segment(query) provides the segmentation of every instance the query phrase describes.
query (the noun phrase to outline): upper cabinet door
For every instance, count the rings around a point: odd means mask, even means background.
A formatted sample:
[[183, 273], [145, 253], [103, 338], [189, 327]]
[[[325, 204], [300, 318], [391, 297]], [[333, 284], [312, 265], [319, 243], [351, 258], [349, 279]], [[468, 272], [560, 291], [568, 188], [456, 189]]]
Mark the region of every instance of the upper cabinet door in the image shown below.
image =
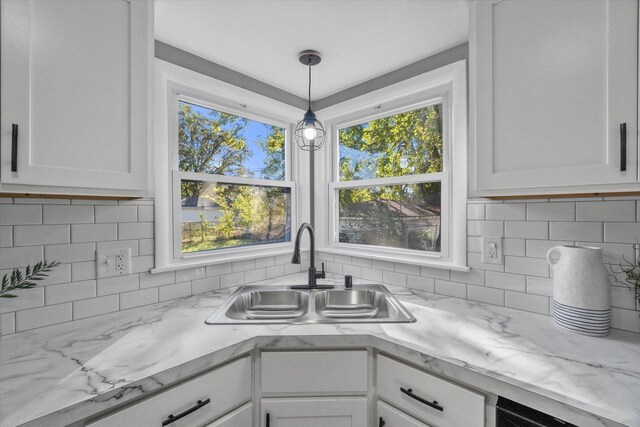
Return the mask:
[[[149, 105], [149, 76], [152, 40], [152, 6], [148, 1], [112, 0], [91, 1], [79, 0], [1, 1], [1, 154], [0, 174], [2, 185], [11, 184], [97, 189], [146, 191], [148, 187]], [[12, 171], [12, 165], [13, 125], [17, 125], [17, 171]]]
[[[582, 188], [587, 192], [599, 185], [619, 185], [625, 183], [637, 183], [638, 177], [638, 105], [638, 0], [536, 0], [473, 1], [471, 8], [470, 44], [471, 74], [471, 191], [474, 196], [555, 193]], [[622, 164], [623, 137], [620, 124], [626, 124], [626, 165]]]

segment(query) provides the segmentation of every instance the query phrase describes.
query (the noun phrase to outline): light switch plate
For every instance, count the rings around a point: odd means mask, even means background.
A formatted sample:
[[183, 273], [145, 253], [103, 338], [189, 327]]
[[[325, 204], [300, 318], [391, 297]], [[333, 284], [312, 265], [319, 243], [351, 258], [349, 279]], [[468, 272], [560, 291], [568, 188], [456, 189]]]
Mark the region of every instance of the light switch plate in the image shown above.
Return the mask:
[[496, 236], [482, 236], [482, 262], [490, 264], [502, 264], [503, 255], [502, 246], [502, 237]]
[[126, 275], [131, 274], [131, 248], [116, 248], [112, 249], [106, 249], [98, 250], [96, 254], [96, 263], [97, 277], [102, 278]]

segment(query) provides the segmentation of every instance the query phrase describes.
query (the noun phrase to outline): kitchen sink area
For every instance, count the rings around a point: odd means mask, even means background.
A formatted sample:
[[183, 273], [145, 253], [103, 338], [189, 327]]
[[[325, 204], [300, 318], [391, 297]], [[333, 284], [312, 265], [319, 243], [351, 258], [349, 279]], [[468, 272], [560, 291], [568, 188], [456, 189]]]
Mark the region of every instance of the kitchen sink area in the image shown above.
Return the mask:
[[211, 325], [232, 324], [306, 324], [329, 323], [411, 323], [417, 321], [410, 313], [384, 285], [360, 285], [353, 289], [314, 289], [294, 290], [286, 286], [241, 286], [230, 296], [226, 302], [207, 319], [206, 323]]

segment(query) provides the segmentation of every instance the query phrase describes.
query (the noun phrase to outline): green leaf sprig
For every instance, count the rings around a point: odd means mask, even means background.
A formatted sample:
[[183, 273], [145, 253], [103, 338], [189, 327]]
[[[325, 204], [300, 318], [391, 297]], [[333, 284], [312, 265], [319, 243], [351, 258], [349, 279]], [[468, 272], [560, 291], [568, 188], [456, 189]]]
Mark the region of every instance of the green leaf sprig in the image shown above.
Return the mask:
[[[624, 285], [631, 290], [634, 291], [636, 300], [640, 303], [640, 261], [638, 257], [640, 249], [640, 242], [633, 245], [636, 252], [634, 261], [630, 261], [624, 256], [622, 257], [624, 262], [617, 265], [617, 272], [613, 266], [610, 267], [614, 281]], [[624, 274], [625, 278], [621, 281], [615, 274]]]
[[39, 262], [32, 266], [28, 265], [25, 270], [24, 274], [17, 268], [10, 273], [4, 275], [2, 279], [2, 283], [0, 291], [0, 298], [13, 298], [18, 297], [10, 292], [19, 289], [30, 289], [37, 286], [36, 282], [42, 280], [56, 267], [61, 263], [54, 261], [49, 263], [45, 260]]

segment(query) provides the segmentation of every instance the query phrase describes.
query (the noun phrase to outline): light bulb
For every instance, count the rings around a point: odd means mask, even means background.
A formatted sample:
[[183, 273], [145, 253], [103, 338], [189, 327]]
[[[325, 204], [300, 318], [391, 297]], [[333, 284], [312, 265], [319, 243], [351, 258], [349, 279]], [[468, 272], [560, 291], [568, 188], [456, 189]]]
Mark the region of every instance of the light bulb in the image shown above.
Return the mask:
[[312, 140], [316, 138], [317, 136], [317, 132], [315, 128], [313, 127], [306, 127], [303, 131], [304, 138], [308, 140]]

